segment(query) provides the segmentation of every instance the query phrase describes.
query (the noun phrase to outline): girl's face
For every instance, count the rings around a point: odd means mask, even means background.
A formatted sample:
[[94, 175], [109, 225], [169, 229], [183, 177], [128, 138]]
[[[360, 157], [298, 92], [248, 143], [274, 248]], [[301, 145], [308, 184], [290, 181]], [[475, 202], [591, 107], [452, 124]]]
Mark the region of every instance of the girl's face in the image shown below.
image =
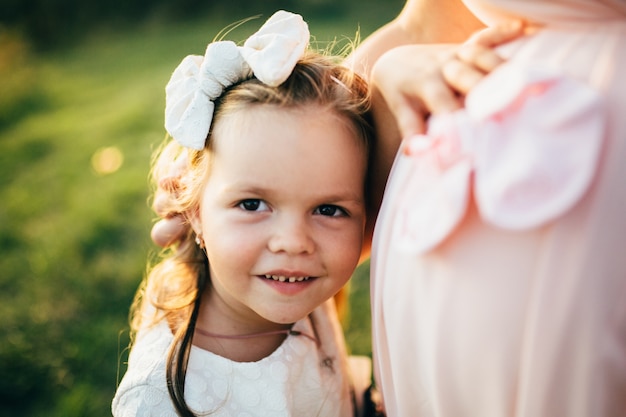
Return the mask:
[[239, 323], [251, 323], [251, 330], [294, 322], [304, 317], [339, 290], [352, 274], [360, 256], [365, 218], [365, 205], [363, 191], [366, 168], [365, 147], [349, 128], [347, 122], [327, 110], [312, 105], [304, 108], [287, 110], [269, 106], [257, 106], [223, 116], [215, 125], [211, 168], [200, 202], [198, 214], [192, 221], [193, 229], [202, 233], [210, 266], [211, 286], [203, 301], [211, 311], [219, 311]]

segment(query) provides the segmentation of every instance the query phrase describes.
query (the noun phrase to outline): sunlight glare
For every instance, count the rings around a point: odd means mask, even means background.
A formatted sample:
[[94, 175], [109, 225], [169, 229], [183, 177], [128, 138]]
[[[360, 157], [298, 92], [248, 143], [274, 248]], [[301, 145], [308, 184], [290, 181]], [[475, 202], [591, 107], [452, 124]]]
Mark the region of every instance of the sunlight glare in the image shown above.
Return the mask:
[[92, 166], [95, 172], [100, 175], [107, 175], [116, 172], [121, 167], [124, 158], [120, 148], [113, 146], [98, 149], [93, 155], [91, 159]]

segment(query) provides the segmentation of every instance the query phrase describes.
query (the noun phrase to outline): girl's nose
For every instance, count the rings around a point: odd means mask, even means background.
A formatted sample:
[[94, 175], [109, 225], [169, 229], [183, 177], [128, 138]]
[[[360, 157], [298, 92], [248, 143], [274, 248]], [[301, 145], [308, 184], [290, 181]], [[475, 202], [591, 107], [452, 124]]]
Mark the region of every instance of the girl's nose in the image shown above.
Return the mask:
[[304, 219], [292, 218], [283, 218], [276, 224], [268, 243], [269, 250], [275, 253], [284, 252], [292, 255], [313, 253], [315, 246], [314, 240], [313, 240], [307, 223]]

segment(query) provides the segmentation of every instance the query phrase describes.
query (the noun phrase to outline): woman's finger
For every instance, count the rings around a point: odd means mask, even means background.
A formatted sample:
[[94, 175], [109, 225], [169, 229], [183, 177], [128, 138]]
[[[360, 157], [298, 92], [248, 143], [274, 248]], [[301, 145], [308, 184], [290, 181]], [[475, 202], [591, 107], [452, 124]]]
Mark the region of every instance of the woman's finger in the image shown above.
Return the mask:
[[159, 217], [164, 218], [172, 217], [176, 213], [172, 213], [172, 196], [171, 192], [163, 188], [159, 188], [156, 193], [153, 202], [152, 207], [153, 209]]
[[500, 56], [492, 49], [483, 45], [470, 43], [462, 45], [457, 51], [456, 54], [457, 58], [464, 62], [469, 64], [481, 71], [485, 73], [488, 73], [492, 71], [498, 66], [504, 62], [504, 59]]
[[472, 35], [466, 43], [478, 44], [487, 47], [494, 47], [505, 43], [515, 39], [522, 35], [524, 32], [524, 22], [520, 20], [515, 20], [509, 22], [484, 29]]
[[406, 105], [408, 106], [402, 106], [395, 109], [394, 114], [399, 131], [402, 138], [408, 137], [417, 134], [424, 133], [426, 129], [425, 122], [425, 116], [423, 111], [417, 110], [412, 106]]
[[443, 64], [441, 70], [444, 80], [455, 90], [464, 96], [468, 94], [471, 89], [483, 79], [486, 74], [475, 67], [457, 59], [453, 59]]
[[[440, 74], [438, 73], [429, 78], [428, 82], [423, 83], [421, 87], [421, 99], [431, 114], [436, 114], [450, 112], [454, 111], [462, 107], [462, 105], [454, 85], [447, 82], [447, 80]], [[453, 89], [450, 88], [452, 85]]]
[[491, 27], [478, 32], [456, 50], [456, 56], [443, 64], [441, 70], [443, 78], [450, 86], [464, 96], [489, 73], [502, 64], [505, 60], [492, 48], [515, 39], [523, 34], [524, 26], [522, 21], [513, 21], [506, 24]]
[[165, 248], [182, 239], [185, 230], [186, 221], [183, 215], [177, 215], [166, 219], [163, 219], [154, 224], [151, 231], [151, 239], [159, 246]]

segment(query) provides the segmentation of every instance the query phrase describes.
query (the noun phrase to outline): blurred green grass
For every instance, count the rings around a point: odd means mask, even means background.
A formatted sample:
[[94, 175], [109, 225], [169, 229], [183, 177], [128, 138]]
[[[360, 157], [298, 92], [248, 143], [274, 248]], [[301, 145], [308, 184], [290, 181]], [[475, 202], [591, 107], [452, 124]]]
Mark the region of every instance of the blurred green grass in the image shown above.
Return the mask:
[[[156, 250], [148, 235], [154, 216], [149, 207], [147, 176], [151, 152], [163, 139], [164, 86], [171, 72], [185, 54], [202, 54], [207, 42], [232, 20], [213, 16], [174, 25], [151, 22], [131, 30], [112, 30], [89, 35], [72, 47], [38, 55], [16, 36], [0, 31], [0, 177], [0, 341], [0, 415], [41, 416], [110, 416], [109, 405], [118, 381], [124, 371], [128, 336], [127, 314], [135, 289], [143, 276], [148, 255]], [[363, 37], [396, 14], [399, 8], [381, 4], [378, 8], [363, 10], [341, 18], [308, 18], [312, 34], [322, 43], [338, 38], [354, 38], [359, 26]], [[358, 269], [352, 284], [351, 306], [345, 326], [348, 343], [353, 353], [370, 355], [368, 265]], [[124, 162], [114, 173], [97, 173], [90, 162], [99, 149], [115, 146], [121, 153]], [[257, 25], [249, 23], [228, 36], [237, 40], [251, 33]]]

